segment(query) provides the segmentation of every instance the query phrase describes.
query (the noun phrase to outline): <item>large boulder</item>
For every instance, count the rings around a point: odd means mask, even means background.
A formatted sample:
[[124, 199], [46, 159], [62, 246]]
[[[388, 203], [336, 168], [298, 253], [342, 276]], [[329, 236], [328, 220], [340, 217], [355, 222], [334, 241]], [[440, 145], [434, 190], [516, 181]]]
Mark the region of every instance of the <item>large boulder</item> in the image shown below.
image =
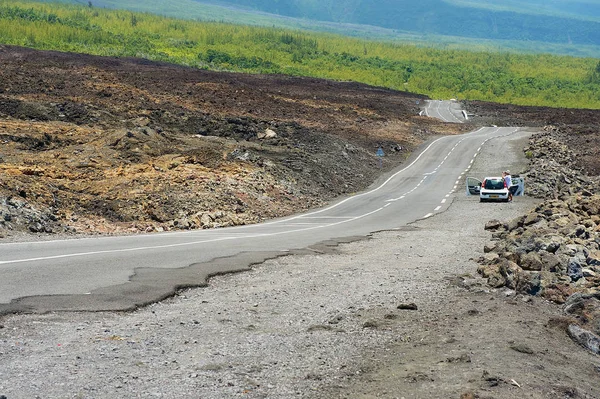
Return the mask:
[[520, 262], [519, 264], [523, 270], [538, 271], [542, 270], [543, 262], [542, 264], [542, 259], [539, 253], [535, 252], [530, 252], [525, 254], [520, 257]]
[[568, 332], [571, 338], [589, 351], [595, 354], [600, 354], [600, 337], [597, 335], [587, 330], [582, 328], [577, 325], [573, 324], [568, 326]]
[[487, 230], [495, 231], [500, 229], [504, 229], [504, 226], [502, 222], [496, 219], [492, 220], [491, 220], [486, 223], [484, 229]]
[[583, 277], [582, 267], [577, 257], [571, 257], [568, 262], [567, 273], [573, 283]]
[[600, 267], [600, 250], [593, 250], [591, 251], [590, 251], [586, 259], [586, 264], [592, 266]]

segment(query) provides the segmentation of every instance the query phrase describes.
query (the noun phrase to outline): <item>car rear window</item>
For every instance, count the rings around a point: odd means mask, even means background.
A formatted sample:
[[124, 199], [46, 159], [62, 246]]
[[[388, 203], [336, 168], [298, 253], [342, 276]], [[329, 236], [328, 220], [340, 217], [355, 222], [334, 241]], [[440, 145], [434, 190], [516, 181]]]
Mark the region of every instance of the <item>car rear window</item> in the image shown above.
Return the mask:
[[504, 181], [501, 179], [487, 179], [485, 182], [484, 188], [487, 189], [503, 189], [504, 187]]

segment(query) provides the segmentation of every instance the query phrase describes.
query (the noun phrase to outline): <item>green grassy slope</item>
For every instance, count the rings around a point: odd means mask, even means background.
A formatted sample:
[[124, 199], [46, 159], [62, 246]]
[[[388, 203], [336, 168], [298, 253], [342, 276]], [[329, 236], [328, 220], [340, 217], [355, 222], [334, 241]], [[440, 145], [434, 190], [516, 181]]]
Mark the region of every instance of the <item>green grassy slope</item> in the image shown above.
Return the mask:
[[437, 98], [473, 99], [529, 105], [541, 105], [600, 109], [600, 64], [597, 59], [554, 56], [475, 52], [422, 47], [356, 39], [330, 34], [301, 32], [274, 28], [253, 27], [219, 23], [195, 22], [118, 10], [100, 9], [93, 7], [0, 0], [0, 43], [39, 48], [112, 56], [132, 56], [164, 61], [201, 68], [258, 73], [278, 73], [354, 81], [424, 94]]

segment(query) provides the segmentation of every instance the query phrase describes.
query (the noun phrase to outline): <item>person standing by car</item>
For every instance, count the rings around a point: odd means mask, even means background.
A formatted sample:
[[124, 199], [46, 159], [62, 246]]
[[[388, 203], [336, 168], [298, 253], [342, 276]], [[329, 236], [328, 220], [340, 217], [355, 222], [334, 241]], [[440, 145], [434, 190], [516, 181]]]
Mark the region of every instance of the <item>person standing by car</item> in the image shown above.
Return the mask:
[[506, 170], [502, 175], [504, 179], [504, 184], [506, 188], [508, 191], [508, 202], [512, 202], [513, 194], [511, 189], [512, 183], [512, 179], [509, 170]]

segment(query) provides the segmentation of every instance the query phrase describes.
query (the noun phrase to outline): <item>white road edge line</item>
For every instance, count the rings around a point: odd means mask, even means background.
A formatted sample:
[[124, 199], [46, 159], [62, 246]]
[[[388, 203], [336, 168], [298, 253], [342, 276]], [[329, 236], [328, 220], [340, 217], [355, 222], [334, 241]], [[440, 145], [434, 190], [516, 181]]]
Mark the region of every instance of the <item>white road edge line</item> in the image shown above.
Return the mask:
[[58, 259], [93, 255], [117, 253], [134, 252], [140, 251], [190, 246], [205, 243], [223, 241], [241, 238], [250, 238], [267, 237], [282, 234], [286, 234], [304, 231], [314, 230], [326, 226], [331, 226], [343, 224], [352, 221], [364, 218], [385, 209], [381, 207], [375, 210], [353, 218], [326, 225], [322, 225], [292, 230], [276, 232], [272, 233], [250, 234], [244, 237], [227, 237], [183, 243], [129, 248], [116, 250], [94, 251], [51, 256], [25, 259], [18, 259], [6, 261], [0, 261], [0, 265], [39, 261], [43, 260]]

